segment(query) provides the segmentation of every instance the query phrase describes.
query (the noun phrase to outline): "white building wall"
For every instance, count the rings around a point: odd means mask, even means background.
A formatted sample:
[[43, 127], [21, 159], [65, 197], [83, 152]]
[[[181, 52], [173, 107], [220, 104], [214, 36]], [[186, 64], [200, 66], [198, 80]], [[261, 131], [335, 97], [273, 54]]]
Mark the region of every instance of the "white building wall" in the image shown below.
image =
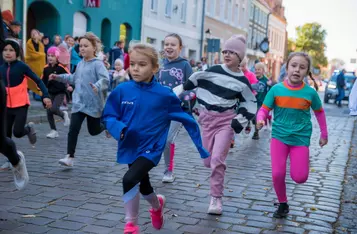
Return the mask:
[[274, 15], [270, 15], [269, 25], [269, 29], [270, 49], [270, 53], [279, 57], [284, 57], [285, 46], [286, 26], [279, 18]]
[[199, 60], [200, 45], [201, 39], [202, 14], [203, 0], [144, 0], [142, 26], [142, 41], [150, 43], [160, 52], [163, 48], [163, 41], [166, 35], [170, 33], [177, 33], [182, 37], [184, 46], [181, 56], [191, 59]]

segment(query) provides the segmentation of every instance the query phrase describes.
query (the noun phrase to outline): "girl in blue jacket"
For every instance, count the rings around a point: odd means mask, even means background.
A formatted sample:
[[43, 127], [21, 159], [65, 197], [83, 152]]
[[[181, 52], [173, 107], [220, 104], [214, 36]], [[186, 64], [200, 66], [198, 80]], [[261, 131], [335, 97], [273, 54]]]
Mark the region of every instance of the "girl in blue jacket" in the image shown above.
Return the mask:
[[165, 145], [171, 120], [181, 122], [185, 127], [196, 146], [202, 158], [206, 158], [209, 156], [207, 151], [203, 148], [199, 128], [193, 117], [183, 111], [181, 107], [181, 102], [171, 90], [159, 84], [156, 80], [154, 76], [158, 68], [158, 54], [156, 50], [149, 45], [143, 44], [135, 44], [130, 51], [130, 74], [132, 78], [129, 82], [121, 83], [110, 95], [104, 109], [102, 119], [108, 131], [118, 142], [117, 163], [128, 164], [129, 168], [123, 178], [123, 198], [126, 217], [126, 225], [123, 233], [139, 233], [139, 229], [137, 225], [139, 210], [139, 191], [152, 206], [150, 210], [151, 216], [152, 224], [155, 229], [161, 229], [163, 225], [163, 210], [165, 203], [165, 197], [155, 193], [150, 183], [148, 172], [159, 163], [162, 154], [165, 148]]

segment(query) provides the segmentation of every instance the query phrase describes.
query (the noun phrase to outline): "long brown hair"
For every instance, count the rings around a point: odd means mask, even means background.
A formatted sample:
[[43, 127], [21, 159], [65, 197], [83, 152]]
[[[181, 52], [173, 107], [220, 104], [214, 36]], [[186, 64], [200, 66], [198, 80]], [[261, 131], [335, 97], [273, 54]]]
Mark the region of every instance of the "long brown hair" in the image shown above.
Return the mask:
[[303, 52], [293, 52], [289, 54], [289, 56], [287, 60], [286, 66], [287, 70], [289, 66], [289, 63], [293, 57], [300, 56], [305, 58], [308, 63], [308, 68], [307, 73], [310, 78], [313, 82], [314, 83], [314, 87], [318, 92], [318, 85], [316, 81], [312, 75], [311, 70], [311, 65], [312, 63], [311, 58], [307, 53]]

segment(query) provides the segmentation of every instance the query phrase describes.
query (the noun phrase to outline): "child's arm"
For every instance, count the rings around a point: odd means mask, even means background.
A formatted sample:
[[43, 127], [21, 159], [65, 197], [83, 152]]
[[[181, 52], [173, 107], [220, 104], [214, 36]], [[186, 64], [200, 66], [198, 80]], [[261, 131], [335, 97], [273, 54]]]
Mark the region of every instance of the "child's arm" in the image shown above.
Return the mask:
[[191, 65], [188, 63], [186, 63], [184, 74], [184, 76], [182, 82], [185, 83], [186, 83], [189, 78], [193, 73], [193, 71]]
[[108, 90], [109, 82], [109, 75], [108, 71], [104, 65], [103, 63], [97, 63], [96, 66], [97, 82], [93, 84], [97, 89], [97, 90], [102, 92]]
[[43, 81], [32, 71], [28, 65], [24, 64], [23, 64], [25, 68], [24, 69], [24, 75], [25, 75], [35, 82], [37, 86], [38, 86], [42, 93], [42, 98], [47, 98], [49, 97], [47, 88]]
[[206, 158], [210, 155], [209, 154], [205, 148], [203, 147], [199, 127], [195, 119], [191, 116], [183, 111], [181, 107], [181, 101], [172, 93], [169, 98], [170, 98], [170, 102], [168, 112], [169, 110], [169, 119], [172, 120], [177, 121], [182, 123], [189, 134], [192, 140], [199, 152], [201, 156], [201, 158]]
[[180, 96], [184, 91], [191, 90], [195, 89], [198, 85], [198, 79], [206, 72], [202, 71], [200, 72], [196, 72], [192, 74], [186, 82], [182, 85], [180, 85], [174, 88], [173, 91], [176, 95], [176, 96]]
[[314, 111], [315, 115], [319, 125], [321, 134], [320, 137], [322, 139], [328, 139], [328, 134], [327, 127], [326, 116], [324, 111], [325, 110], [321, 108], [321, 110]]
[[258, 129], [262, 128], [266, 121], [269, 115], [269, 112], [273, 109], [275, 101], [275, 99], [274, 88], [272, 87], [268, 92], [265, 98], [262, 106], [259, 110], [257, 114], [257, 127]]
[[120, 89], [115, 89], [109, 96], [104, 108], [102, 116], [102, 120], [103, 122], [112, 137], [113, 136], [118, 142], [122, 139], [124, 134], [127, 127], [122, 121], [120, 121], [121, 116], [120, 115], [120, 106], [121, 102], [120, 93]]
[[239, 96], [238, 95], [239, 103], [239, 107], [237, 112], [237, 116], [232, 120], [231, 127], [234, 129], [235, 133], [239, 134], [255, 116], [257, 111], [257, 102], [255, 96], [252, 91], [248, 85], [244, 85], [243, 89]]

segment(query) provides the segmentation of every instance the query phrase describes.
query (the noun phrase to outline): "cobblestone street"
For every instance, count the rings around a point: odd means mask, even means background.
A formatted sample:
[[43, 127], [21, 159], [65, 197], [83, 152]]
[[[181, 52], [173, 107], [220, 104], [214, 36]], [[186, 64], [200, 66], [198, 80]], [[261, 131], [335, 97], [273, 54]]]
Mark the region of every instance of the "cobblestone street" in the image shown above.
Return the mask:
[[[140, 223], [142, 233], [200, 233], [204, 234], [217, 233], [332, 233], [340, 211], [340, 202], [354, 123], [354, 118], [328, 115], [329, 144], [322, 149], [318, 146], [319, 134], [317, 123], [314, 118], [314, 130], [310, 151], [311, 165], [309, 178], [306, 184], [297, 185], [287, 175], [287, 187], [289, 203], [291, 211], [287, 219], [279, 220], [272, 218], [276, 196], [272, 187], [269, 150], [269, 132], [263, 130], [259, 142], [242, 135], [236, 137], [236, 147], [230, 151], [227, 162], [227, 171], [225, 184], [224, 211], [222, 216], [206, 215], [209, 201], [209, 170], [204, 168], [197, 152], [185, 131], [181, 131], [177, 140], [176, 171], [176, 181], [172, 184], [162, 184], [163, 162], [151, 172], [152, 183], [158, 192], [164, 194], [167, 199], [165, 228], [159, 232], [152, 229], [148, 210], [149, 206], [141, 200]], [[19, 149], [24, 151], [30, 176], [30, 185], [23, 191], [15, 191], [11, 171], [0, 171], [0, 234], [38, 233], [122, 233], [124, 222], [124, 212], [121, 199], [122, 191], [121, 179], [127, 167], [115, 163], [116, 142], [112, 139], [106, 139], [104, 134], [94, 137], [89, 136], [84, 123], [77, 148], [75, 166], [72, 170], [58, 166], [57, 161], [66, 154], [67, 129], [59, 121], [58, 126], [60, 137], [55, 140], [46, 139], [49, 128], [47, 123], [37, 124], [38, 142], [35, 148], [31, 148], [26, 138], [16, 140]], [[342, 233], [357, 220], [344, 218], [338, 230]], [[354, 203], [345, 203], [343, 209], [353, 209]], [[1, 157], [0, 163], [5, 162], [5, 158]], [[351, 199], [345, 196], [345, 201]]]

